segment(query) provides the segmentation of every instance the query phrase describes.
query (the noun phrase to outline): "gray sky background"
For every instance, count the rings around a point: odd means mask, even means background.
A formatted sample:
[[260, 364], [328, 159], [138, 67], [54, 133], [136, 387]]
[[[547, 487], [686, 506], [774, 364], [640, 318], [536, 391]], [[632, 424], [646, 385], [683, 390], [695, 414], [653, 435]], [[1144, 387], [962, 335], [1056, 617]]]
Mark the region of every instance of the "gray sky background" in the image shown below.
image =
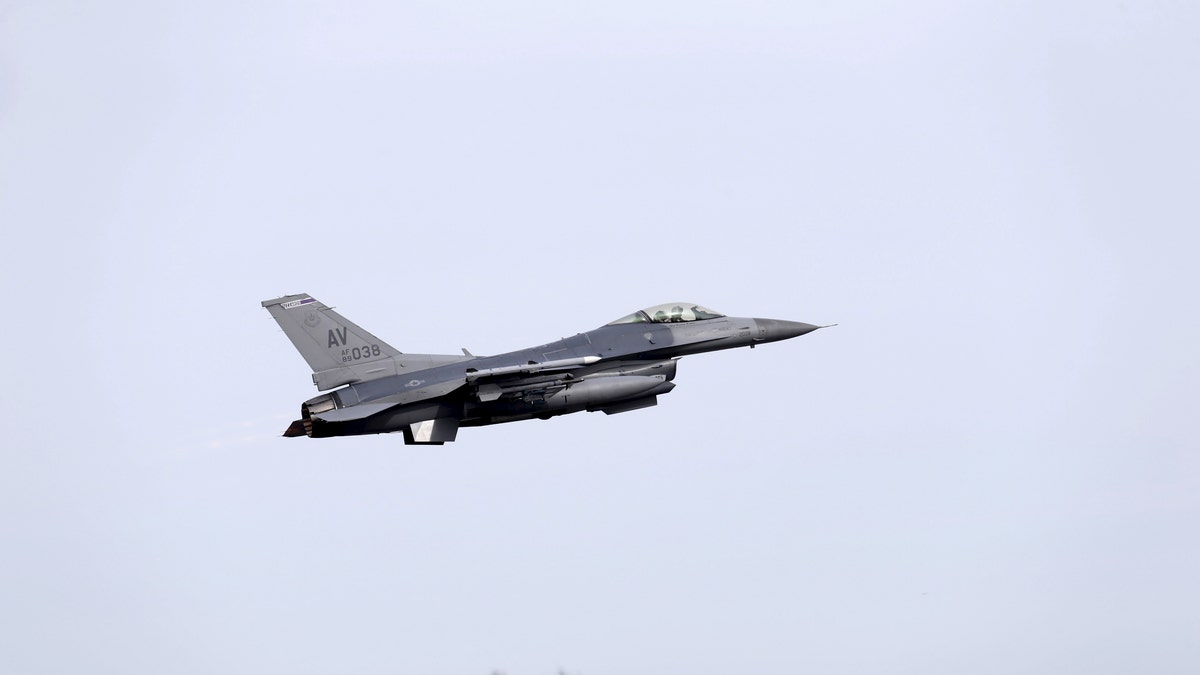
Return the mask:
[[[1200, 460], [1197, 455], [1200, 124], [1200, 11], [1193, 2], [961, 3], [612, 2], [598, 3], [54, 2], [0, 2], [0, 193], [9, 385], [0, 394], [0, 671], [18, 673], [567, 673], [1193, 673], [1200, 670]], [[308, 291], [403, 351], [496, 353], [571, 335], [647, 305], [686, 299], [729, 313], [842, 325], [789, 342], [683, 359], [675, 390], [651, 410], [463, 430], [453, 446], [412, 449], [393, 436], [314, 441], [278, 437], [313, 390], [307, 368], [258, 301]]]

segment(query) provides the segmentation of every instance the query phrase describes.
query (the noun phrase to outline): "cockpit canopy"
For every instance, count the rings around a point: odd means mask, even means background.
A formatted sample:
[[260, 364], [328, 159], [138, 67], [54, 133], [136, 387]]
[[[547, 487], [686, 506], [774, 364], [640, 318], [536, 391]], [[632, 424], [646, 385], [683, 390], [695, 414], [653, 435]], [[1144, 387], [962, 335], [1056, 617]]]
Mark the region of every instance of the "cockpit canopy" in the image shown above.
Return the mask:
[[724, 315], [695, 304], [679, 302], [681, 303], [668, 303], [647, 308], [633, 313], [611, 322], [605, 325], [614, 325], [636, 323], [667, 323], [686, 322], [724, 317]]

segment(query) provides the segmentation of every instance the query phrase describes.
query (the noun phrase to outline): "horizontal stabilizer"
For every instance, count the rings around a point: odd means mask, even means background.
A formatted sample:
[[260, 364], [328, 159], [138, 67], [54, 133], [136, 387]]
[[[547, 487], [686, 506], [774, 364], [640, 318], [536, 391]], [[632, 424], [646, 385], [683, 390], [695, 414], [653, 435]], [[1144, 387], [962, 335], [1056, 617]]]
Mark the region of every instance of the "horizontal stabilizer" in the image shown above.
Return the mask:
[[339, 408], [319, 413], [313, 414], [312, 418], [327, 422], [341, 422], [364, 419], [375, 414], [396, 406], [396, 402], [389, 401], [387, 402], [363, 403], [343, 408]]

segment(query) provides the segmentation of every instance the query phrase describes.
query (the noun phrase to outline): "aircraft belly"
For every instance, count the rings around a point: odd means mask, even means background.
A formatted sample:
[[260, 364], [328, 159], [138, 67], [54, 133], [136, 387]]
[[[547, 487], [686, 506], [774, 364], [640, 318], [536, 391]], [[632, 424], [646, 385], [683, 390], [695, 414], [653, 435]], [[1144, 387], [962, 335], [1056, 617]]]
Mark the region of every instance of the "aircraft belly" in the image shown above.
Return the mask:
[[396, 407], [369, 419], [366, 424], [367, 433], [381, 433], [405, 430], [411, 425], [442, 418], [461, 418], [463, 411], [462, 405], [451, 401], [440, 400], [422, 402]]

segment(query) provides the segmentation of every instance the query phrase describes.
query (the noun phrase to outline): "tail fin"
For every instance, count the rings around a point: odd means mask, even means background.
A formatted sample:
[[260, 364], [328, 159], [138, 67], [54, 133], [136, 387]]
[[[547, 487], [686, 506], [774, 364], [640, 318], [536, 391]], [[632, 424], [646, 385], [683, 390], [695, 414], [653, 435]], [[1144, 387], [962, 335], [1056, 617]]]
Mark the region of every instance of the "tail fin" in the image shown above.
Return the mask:
[[315, 373], [392, 358], [401, 353], [365, 330], [346, 319], [308, 294], [297, 294], [264, 301], [261, 305], [267, 309]]

